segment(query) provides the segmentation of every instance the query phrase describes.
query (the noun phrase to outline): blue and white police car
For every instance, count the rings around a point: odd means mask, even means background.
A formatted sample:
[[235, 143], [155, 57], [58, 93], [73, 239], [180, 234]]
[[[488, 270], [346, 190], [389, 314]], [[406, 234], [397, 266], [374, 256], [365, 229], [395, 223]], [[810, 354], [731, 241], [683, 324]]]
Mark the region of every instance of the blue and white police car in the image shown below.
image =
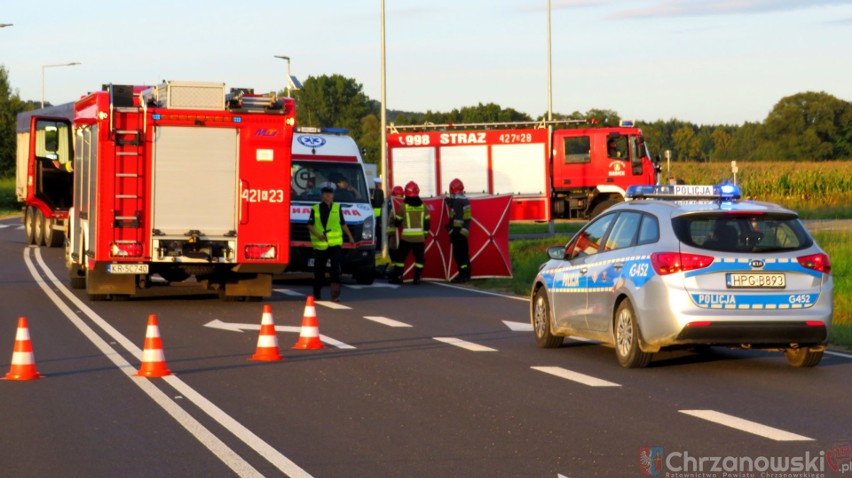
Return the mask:
[[675, 185], [630, 187], [627, 201], [616, 205], [587, 224], [566, 246], [551, 247], [547, 252], [551, 260], [543, 264], [531, 287], [531, 320], [539, 347], [559, 347], [566, 336], [578, 336], [614, 346], [619, 364], [631, 368], [648, 366], [653, 354], [663, 349], [681, 346], [717, 345], [783, 351], [791, 366], [811, 367], [820, 363], [827, 341], [832, 317], [833, 284], [829, 257], [820, 249], [794, 212], [766, 202], [741, 201], [738, 187], [726, 183], [720, 186]]

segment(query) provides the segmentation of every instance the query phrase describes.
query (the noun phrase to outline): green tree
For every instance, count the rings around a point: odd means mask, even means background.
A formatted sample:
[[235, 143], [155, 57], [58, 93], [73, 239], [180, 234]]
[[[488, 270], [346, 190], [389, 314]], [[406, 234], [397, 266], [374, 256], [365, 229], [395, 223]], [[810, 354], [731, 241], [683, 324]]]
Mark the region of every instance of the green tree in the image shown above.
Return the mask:
[[717, 126], [711, 134], [713, 144], [712, 159], [728, 159], [729, 157], [733, 141], [732, 136], [721, 127]]
[[699, 140], [691, 126], [687, 125], [683, 125], [671, 136], [674, 143], [674, 148], [673, 155], [679, 160], [695, 160], [700, 158], [700, 147]]
[[353, 138], [361, 138], [361, 122], [364, 117], [378, 111], [373, 111], [374, 105], [364, 93], [362, 85], [354, 80], [338, 74], [309, 77], [303, 82], [303, 89], [294, 92], [294, 97], [296, 101], [297, 125], [304, 126], [345, 128], [349, 130]]
[[765, 120], [761, 133], [761, 140], [775, 143], [776, 159], [793, 160], [826, 160], [849, 156], [850, 124], [852, 117], [852, 104], [823, 92], [805, 92], [782, 98], [773, 108]]
[[4, 65], [0, 65], [0, 176], [6, 176], [14, 174], [16, 158], [16, 118], [18, 113], [32, 110], [37, 107], [34, 101], [22, 101], [19, 97], [17, 91], [12, 89], [8, 80], [8, 72]]

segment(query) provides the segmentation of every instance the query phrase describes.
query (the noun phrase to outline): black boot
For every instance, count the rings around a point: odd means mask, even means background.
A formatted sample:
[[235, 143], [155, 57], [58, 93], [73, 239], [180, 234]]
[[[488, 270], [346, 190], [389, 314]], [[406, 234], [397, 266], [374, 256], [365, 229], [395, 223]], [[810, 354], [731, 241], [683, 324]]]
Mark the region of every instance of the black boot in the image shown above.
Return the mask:
[[414, 271], [414, 275], [413, 284], [416, 285], [420, 284], [421, 280], [420, 280], [422, 273], [422, 268], [419, 268], [415, 267]]
[[334, 302], [340, 302], [340, 298], [341, 284], [332, 282], [330, 285], [331, 297], [331, 301]]

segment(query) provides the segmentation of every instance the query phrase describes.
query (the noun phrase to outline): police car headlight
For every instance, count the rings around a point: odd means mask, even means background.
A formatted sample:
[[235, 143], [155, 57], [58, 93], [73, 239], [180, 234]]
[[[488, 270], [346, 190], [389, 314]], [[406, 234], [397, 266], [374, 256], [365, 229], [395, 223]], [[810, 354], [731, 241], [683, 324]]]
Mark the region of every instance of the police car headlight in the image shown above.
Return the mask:
[[374, 219], [371, 217], [365, 220], [363, 224], [362, 236], [362, 240], [372, 240], [374, 236]]

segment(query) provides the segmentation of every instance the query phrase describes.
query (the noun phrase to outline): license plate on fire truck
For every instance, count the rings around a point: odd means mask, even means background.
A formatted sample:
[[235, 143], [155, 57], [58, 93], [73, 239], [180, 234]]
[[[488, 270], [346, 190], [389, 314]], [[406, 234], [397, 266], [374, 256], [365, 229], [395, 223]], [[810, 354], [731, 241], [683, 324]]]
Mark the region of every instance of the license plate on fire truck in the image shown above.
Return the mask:
[[122, 264], [114, 263], [107, 266], [107, 271], [112, 274], [148, 274], [149, 270], [149, 264]]

